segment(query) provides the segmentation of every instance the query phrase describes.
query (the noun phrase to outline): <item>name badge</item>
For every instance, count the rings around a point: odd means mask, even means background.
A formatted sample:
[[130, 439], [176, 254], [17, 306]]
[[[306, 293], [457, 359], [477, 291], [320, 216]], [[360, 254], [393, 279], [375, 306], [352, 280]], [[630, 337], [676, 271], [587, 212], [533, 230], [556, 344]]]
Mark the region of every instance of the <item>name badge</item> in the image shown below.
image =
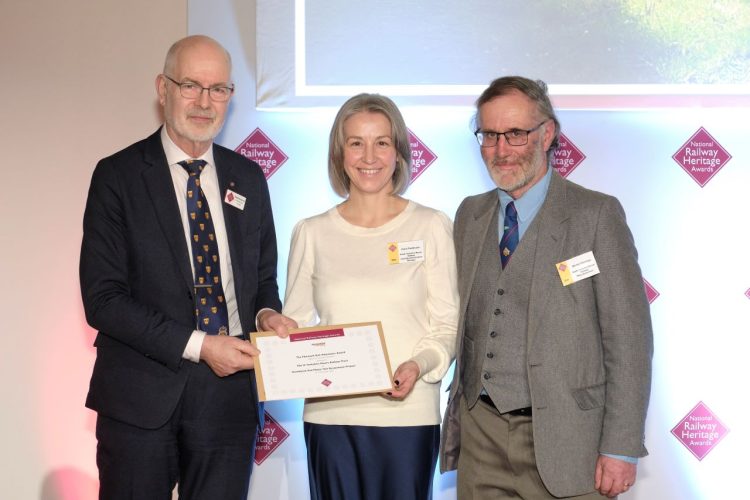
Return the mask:
[[245, 203], [246, 201], [246, 197], [239, 194], [235, 192], [230, 189], [227, 189], [224, 199], [224, 202], [240, 210], [244, 210]]
[[398, 264], [418, 262], [424, 262], [424, 240], [413, 240], [415, 241], [397, 242], [390, 242], [387, 246], [388, 260], [389, 264]]
[[573, 283], [600, 273], [598, 266], [592, 251], [590, 251], [562, 262], [555, 264], [563, 286], [567, 286]]

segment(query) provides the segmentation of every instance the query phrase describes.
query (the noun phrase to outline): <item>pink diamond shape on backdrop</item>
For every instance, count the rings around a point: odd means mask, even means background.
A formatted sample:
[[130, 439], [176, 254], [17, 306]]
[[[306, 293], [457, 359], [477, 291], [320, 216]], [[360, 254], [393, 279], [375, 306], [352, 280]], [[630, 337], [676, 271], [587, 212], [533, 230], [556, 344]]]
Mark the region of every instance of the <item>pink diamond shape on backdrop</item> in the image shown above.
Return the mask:
[[725, 437], [729, 430], [701, 400], [670, 432], [700, 461]]
[[333, 382], [327, 379], [325, 379], [320, 383], [323, 385], [327, 387], [331, 385], [332, 383]]
[[750, 299], [750, 287], [747, 291], [746, 289], [745, 296]]
[[265, 133], [257, 128], [234, 150], [239, 154], [259, 164], [263, 171], [266, 179], [270, 178], [286, 161], [288, 157]]
[[563, 178], [567, 177], [586, 157], [581, 151], [571, 140], [561, 133], [559, 137], [559, 145], [553, 154], [552, 161], [552, 165]]
[[672, 157], [689, 176], [703, 188], [732, 157], [704, 128], [700, 127], [693, 136], [684, 143]]
[[255, 457], [254, 460], [256, 465], [260, 465], [289, 437], [289, 433], [265, 410], [265, 425], [263, 430], [258, 436], [256, 443]]
[[646, 294], [649, 304], [653, 303], [660, 295], [660, 294], [644, 277], [643, 281]]
[[414, 182], [438, 157], [409, 129], [409, 141], [412, 155], [411, 168], [411, 175], [410, 182]]

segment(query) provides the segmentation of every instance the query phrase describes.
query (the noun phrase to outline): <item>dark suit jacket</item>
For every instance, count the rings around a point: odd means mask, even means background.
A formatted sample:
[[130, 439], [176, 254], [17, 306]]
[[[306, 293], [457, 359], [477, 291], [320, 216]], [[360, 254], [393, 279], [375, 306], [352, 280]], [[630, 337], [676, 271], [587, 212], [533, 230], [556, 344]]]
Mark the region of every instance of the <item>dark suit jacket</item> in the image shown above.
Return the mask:
[[[614, 197], [585, 189], [553, 173], [546, 199], [534, 222], [539, 227], [528, 307], [526, 367], [533, 410], [534, 447], [538, 470], [545, 485], [554, 496], [576, 496], [593, 490], [595, 463], [600, 453], [640, 457], [648, 454], [644, 445], [644, 428], [651, 383], [652, 333], [649, 309], [635, 248], [621, 205]], [[499, 208], [497, 192], [493, 191], [466, 198], [458, 209], [454, 225], [461, 304], [457, 342], [457, 365], [444, 421], [441, 445], [441, 472], [456, 468], [460, 453], [460, 423], [458, 403], [462, 393], [461, 376], [465, 376], [461, 365], [467, 304], [478, 270], [478, 262], [493, 216]], [[601, 273], [563, 287], [556, 269], [556, 264], [592, 250]]]
[[[158, 132], [99, 162], [93, 174], [83, 221], [84, 231], [80, 262], [80, 281], [87, 322], [99, 331], [95, 343], [97, 354], [86, 405], [101, 414], [142, 428], [157, 428], [167, 421], [177, 404], [194, 363], [182, 359], [182, 353], [194, 328], [193, 281], [188, 249], [166, 157]], [[226, 148], [214, 144], [213, 149], [221, 194], [229, 188], [247, 198], [243, 211], [222, 202], [240, 318], [244, 334], [255, 329], [254, 316], [263, 306], [281, 310], [276, 279], [277, 257], [275, 233], [267, 183], [259, 166]]]

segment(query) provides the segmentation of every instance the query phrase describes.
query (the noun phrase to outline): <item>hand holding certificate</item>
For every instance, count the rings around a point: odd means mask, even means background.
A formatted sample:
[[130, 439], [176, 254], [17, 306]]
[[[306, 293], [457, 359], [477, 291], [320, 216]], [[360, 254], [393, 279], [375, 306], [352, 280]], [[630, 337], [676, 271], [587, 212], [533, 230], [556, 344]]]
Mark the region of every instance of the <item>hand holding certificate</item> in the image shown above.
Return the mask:
[[364, 323], [293, 329], [288, 338], [281, 338], [271, 332], [258, 332], [250, 334], [252, 342], [262, 352], [255, 362], [255, 373], [260, 401], [300, 398], [308, 398], [384, 392], [392, 390], [391, 370], [380, 322]]

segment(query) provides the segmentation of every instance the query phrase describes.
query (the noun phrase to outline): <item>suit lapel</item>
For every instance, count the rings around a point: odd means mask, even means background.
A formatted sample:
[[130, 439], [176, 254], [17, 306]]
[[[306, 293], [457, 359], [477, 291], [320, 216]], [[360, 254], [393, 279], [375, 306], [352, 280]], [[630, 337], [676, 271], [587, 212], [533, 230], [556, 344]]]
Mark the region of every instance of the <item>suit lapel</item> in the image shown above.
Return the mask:
[[[464, 332], [467, 307], [480, 257], [487, 237], [490, 232], [490, 225], [493, 219], [493, 215], [498, 212], [499, 200], [496, 190], [492, 190], [481, 197], [476, 206], [466, 218], [465, 236], [459, 240], [459, 260], [458, 264], [460, 305], [456, 353], [456, 363], [454, 379], [450, 386], [451, 394], [448, 399], [453, 402], [448, 409], [457, 413], [458, 406], [455, 397], [462, 390], [460, 373], [462, 369], [460, 365], [463, 349]], [[462, 272], [464, 268], [467, 272]]]
[[[465, 315], [469, 298], [474, 281], [480, 257], [490, 230], [490, 225], [499, 209], [499, 200], [496, 190], [492, 190], [484, 195], [472, 217], [468, 217], [468, 224], [462, 250], [462, 263], [470, 264], [469, 272], [464, 275], [460, 287], [460, 294], [462, 301], [460, 314], [462, 319]], [[463, 329], [463, 320], [458, 327]]]
[[[213, 145], [213, 152], [216, 165], [218, 182], [222, 199], [222, 206], [229, 250], [232, 262], [232, 269], [235, 293], [241, 320], [243, 316], [243, 281], [246, 277], [246, 273], [242, 272], [243, 254], [243, 245], [247, 243], [243, 237], [242, 224], [248, 215], [243, 211], [252, 209], [249, 200], [242, 210], [232, 206], [224, 201], [228, 188], [240, 195], [248, 197], [250, 187], [241, 183], [235, 169], [246, 168], [243, 164], [234, 160], [227, 150]], [[256, 415], [260, 431], [264, 428], [265, 418], [264, 403], [256, 400]], [[257, 389], [254, 375], [250, 377], [253, 395], [257, 395]]]
[[246, 195], [242, 187], [239, 183], [238, 178], [234, 173], [234, 167], [231, 161], [223, 152], [220, 148], [214, 147], [214, 159], [216, 163], [218, 181], [222, 200], [222, 208], [227, 234], [228, 247], [230, 252], [232, 263], [232, 270], [235, 287], [235, 293], [239, 294], [242, 289], [242, 281], [244, 273], [240, 272], [239, 268], [241, 261], [242, 250], [241, 246], [242, 238], [240, 220], [240, 216], [243, 212], [223, 201], [228, 189], [242, 195]]
[[528, 345], [530, 349], [534, 344], [534, 339], [539, 326], [539, 321], [544, 315], [546, 299], [550, 295], [544, 280], [542, 277], [550, 271], [549, 267], [556, 264], [564, 246], [567, 226], [566, 222], [570, 216], [566, 196], [566, 181], [555, 172], [553, 172], [546, 199], [538, 215], [539, 221], [539, 227], [533, 273], [531, 284], [528, 313]]
[[159, 130], [150, 139], [144, 152], [144, 163], [149, 166], [142, 173], [143, 179], [156, 213], [157, 219], [160, 225], [182, 274], [187, 288], [193, 290], [193, 279], [188, 249], [180, 214], [175, 195], [175, 190], [164, 151], [161, 142]]

